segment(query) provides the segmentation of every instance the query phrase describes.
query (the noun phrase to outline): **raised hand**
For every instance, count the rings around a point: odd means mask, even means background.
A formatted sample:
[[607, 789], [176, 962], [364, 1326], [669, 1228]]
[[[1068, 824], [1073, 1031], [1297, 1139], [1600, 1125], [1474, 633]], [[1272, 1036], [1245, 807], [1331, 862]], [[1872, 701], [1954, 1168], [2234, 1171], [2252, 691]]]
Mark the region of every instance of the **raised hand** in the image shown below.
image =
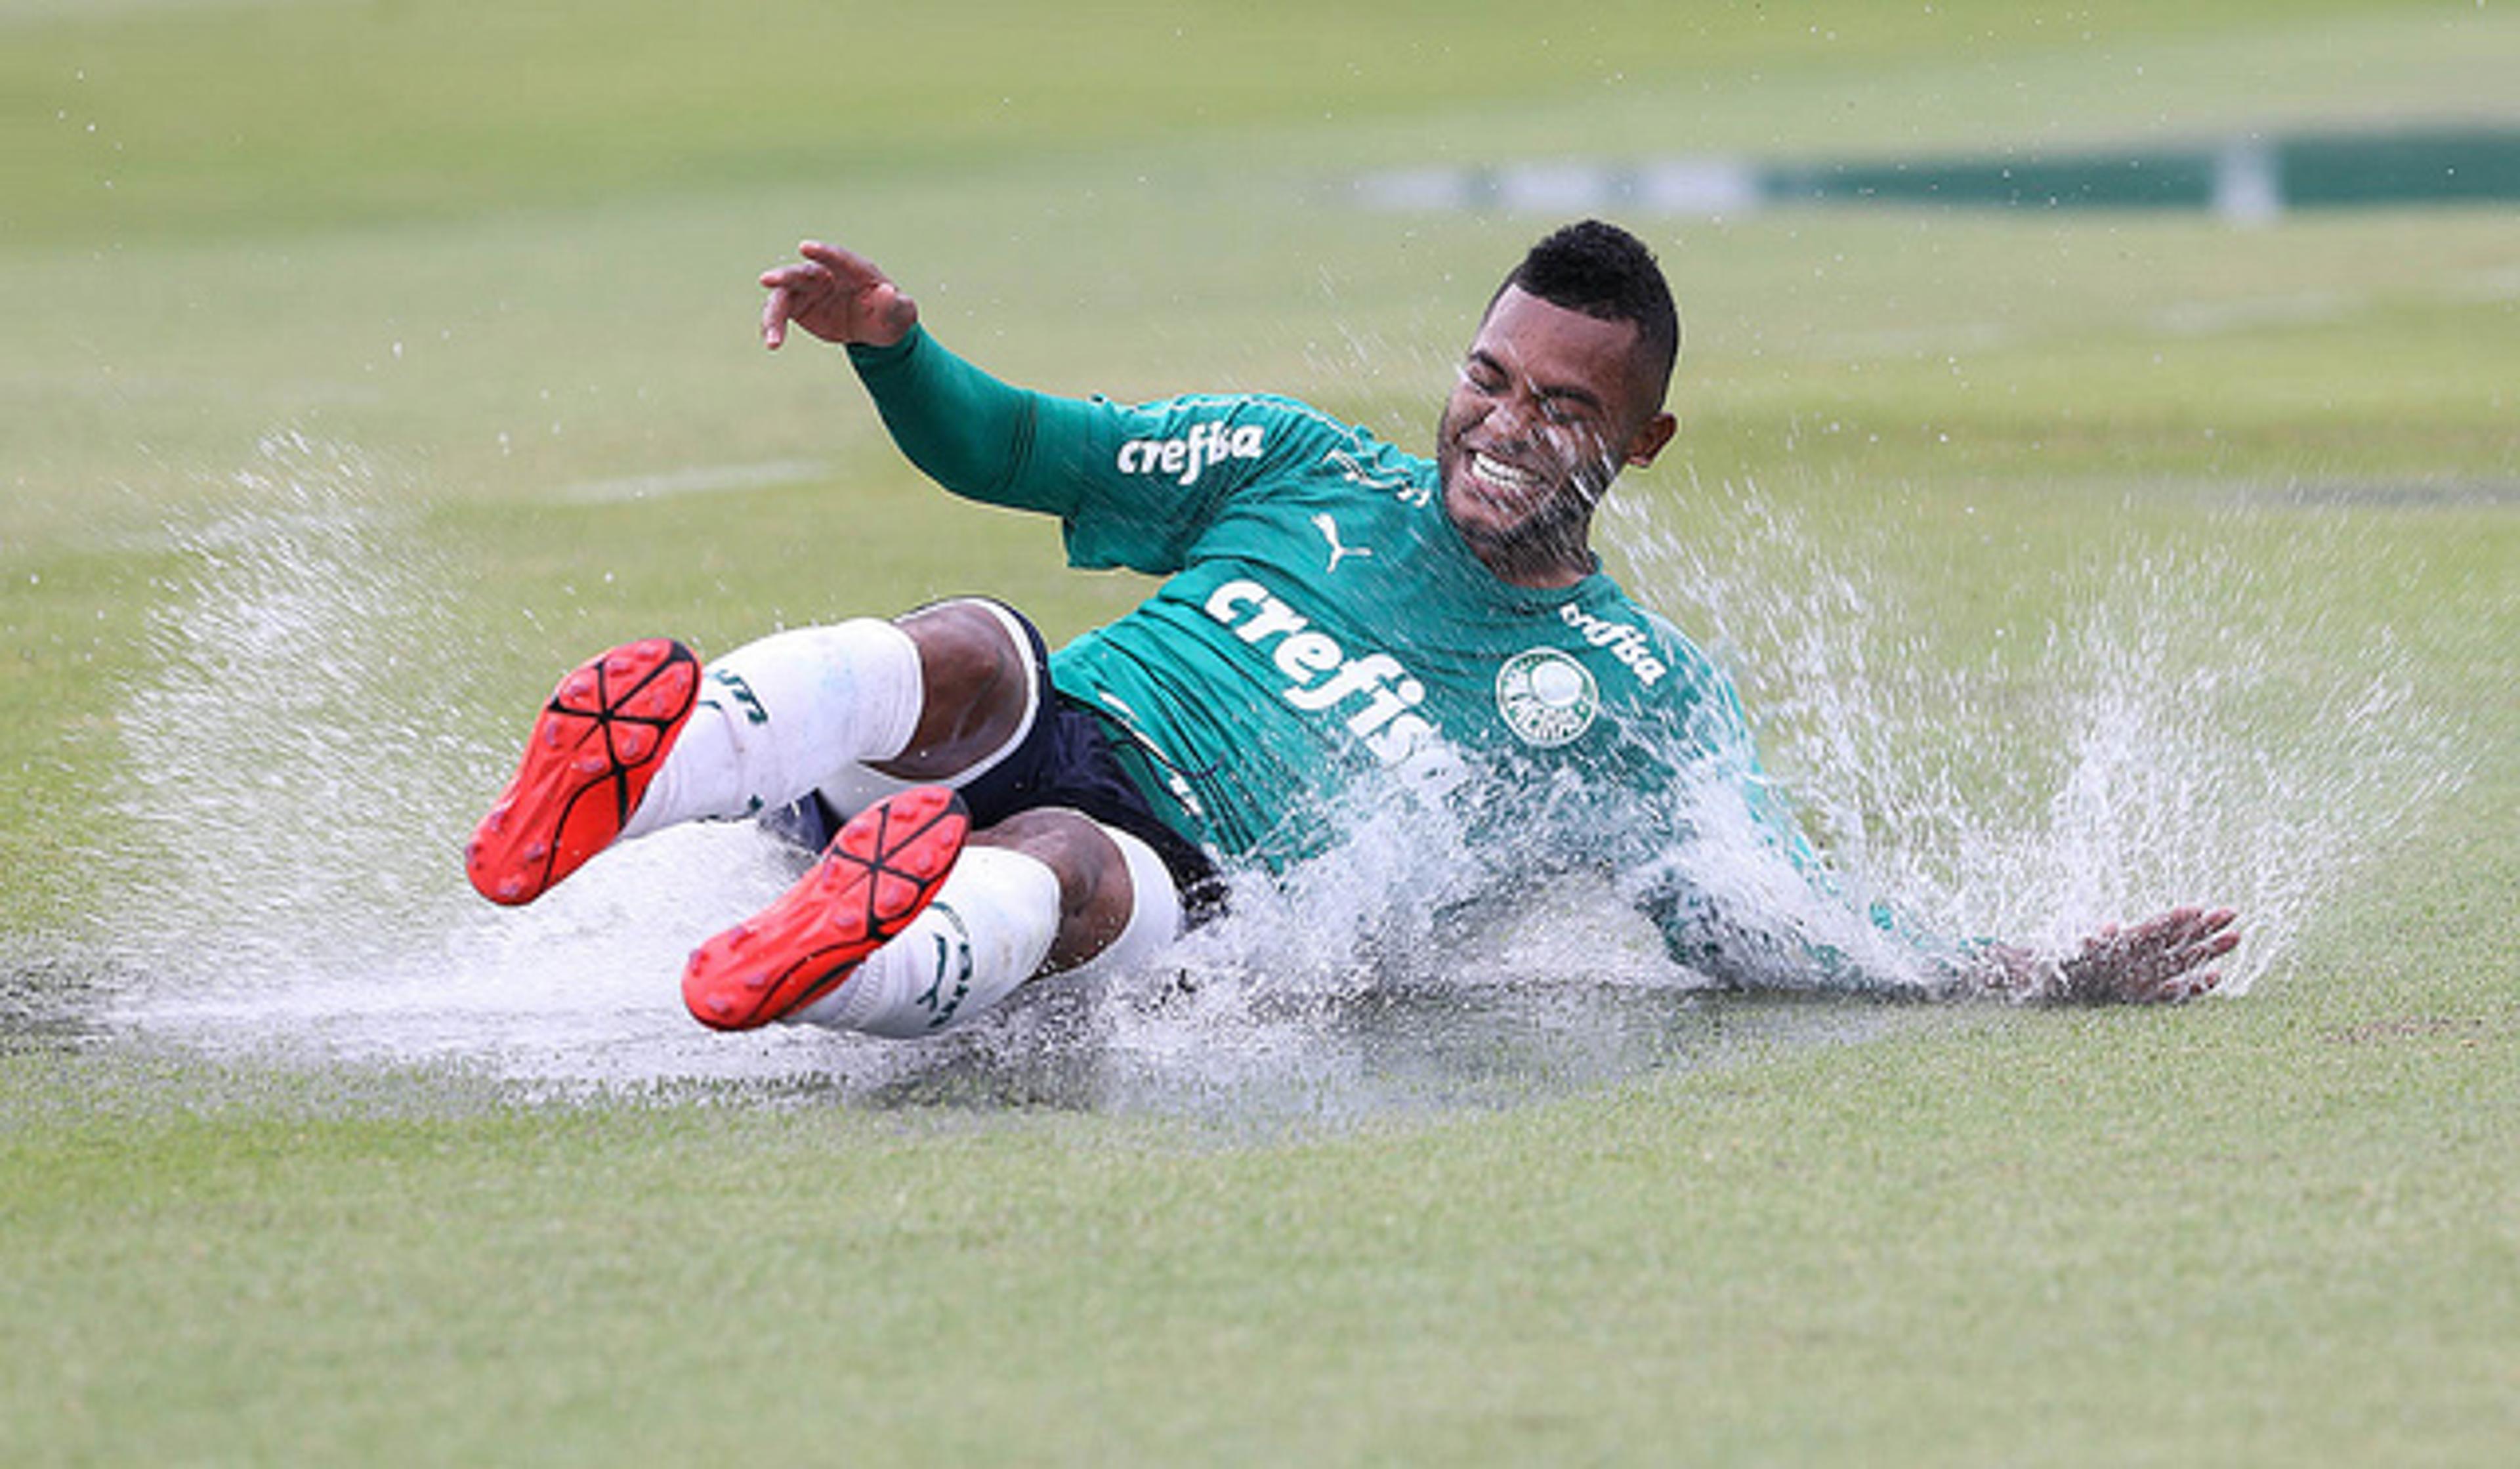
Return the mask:
[[774, 350], [784, 344], [789, 322], [825, 342], [881, 346], [898, 343], [918, 323], [918, 305], [872, 262], [848, 251], [810, 240], [799, 246], [800, 260], [763, 272], [758, 283], [771, 293], [763, 310], [761, 329], [765, 346]]

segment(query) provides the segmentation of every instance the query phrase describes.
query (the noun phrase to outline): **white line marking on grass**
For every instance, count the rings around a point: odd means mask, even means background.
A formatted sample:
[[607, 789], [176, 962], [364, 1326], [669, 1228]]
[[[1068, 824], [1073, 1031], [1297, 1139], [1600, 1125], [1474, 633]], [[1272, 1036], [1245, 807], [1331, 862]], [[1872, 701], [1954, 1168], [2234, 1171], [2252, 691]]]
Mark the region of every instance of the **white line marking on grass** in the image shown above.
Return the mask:
[[346, 9], [347, 0], [0, 0], [0, 25], [74, 21], [113, 21], [127, 16], [217, 10]]
[[1956, 351], [1991, 351], [2013, 344], [2022, 335], [2006, 325], [1987, 322], [1958, 322], [1930, 327], [1892, 328], [1835, 333], [1822, 338], [1807, 355], [1824, 360], [1842, 360], [1914, 356]]
[[2494, 302], [2520, 298], [2520, 265], [2478, 273], [2470, 278], [2463, 287], [2452, 292], [2455, 298], [2464, 300]]
[[[2497, 304], [2520, 298], [2520, 266], [2485, 270], [2412, 294], [2318, 290], [2264, 297], [2165, 302], [2148, 312], [2142, 321], [2154, 334], [2177, 337], [2209, 337], [2265, 327], [2307, 326], [2335, 322], [2374, 308], [2384, 299]], [[1995, 322], [1954, 322], [1933, 326], [1840, 332], [1819, 335], [1799, 356], [1833, 361], [1914, 357], [1939, 353], [1995, 351], [2060, 334], [2055, 331], [2025, 331]]]
[[829, 462], [817, 460], [786, 460], [743, 465], [699, 466], [658, 474], [583, 482], [558, 488], [549, 498], [566, 504], [611, 504], [761, 488], [803, 482], [827, 476], [832, 471]]
[[2163, 332], [2182, 336], [2212, 335], [2239, 328], [2267, 325], [2298, 325], [2330, 322], [2367, 304], [2365, 298], [2321, 290], [2281, 296], [2210, 302], [2200, 301], [2174, 303], [2152, 313], [2152, 324]]

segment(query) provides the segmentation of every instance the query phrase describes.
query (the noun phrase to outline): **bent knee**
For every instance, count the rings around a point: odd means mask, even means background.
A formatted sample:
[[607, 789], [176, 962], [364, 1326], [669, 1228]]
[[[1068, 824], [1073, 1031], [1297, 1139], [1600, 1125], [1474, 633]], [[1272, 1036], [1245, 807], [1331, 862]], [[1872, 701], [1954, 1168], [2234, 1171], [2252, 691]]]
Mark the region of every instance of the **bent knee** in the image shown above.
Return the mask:
[[911, 742], [900, 755], [877, 767], [889, 775], [912, 780], [953, 779], [1006, 749], [1019, 736], [1035, 711], [1040, 673], [1027, 633], [1012, 612], [972, 598], [930, 605], [894, 620], [911, 639], [920, 655], [923, 697], [921, 716]]
[[1098, 823], [1078, 811], [1063, 807], [1047, 807], [1018, 811], [971, 837], [972, 844], [1014, 849], [1045, 862], [1061, 875], [1063, 884], [1091, 888], [1127, 872], [1116, 846]]
[[1068, 969], [1099, 953], [1127, 929], [1138, 900], [1131, 865], [1110, 832], [1080, 812], [1058, 806], [1020, 811], [970, 838], [974, 845], [1009, 848], [1042, 861], [1058, 877], [1062, 911], [1058, 937], [1050, 954], [1050, 969]]

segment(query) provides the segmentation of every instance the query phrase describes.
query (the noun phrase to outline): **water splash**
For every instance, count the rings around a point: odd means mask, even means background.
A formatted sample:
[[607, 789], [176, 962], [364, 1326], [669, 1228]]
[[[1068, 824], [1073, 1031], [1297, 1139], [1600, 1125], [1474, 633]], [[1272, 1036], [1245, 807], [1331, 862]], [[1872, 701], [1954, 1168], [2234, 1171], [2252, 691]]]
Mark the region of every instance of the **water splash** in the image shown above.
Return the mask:
[[291, 964], [317, 950], [350, 964], [443, 919], [442, 884], [431, 882], [421, 855], [453, 834], [447, 792], [468, 787], [485, 753], [460, 735], [469, 720], [428, 716], [432, 703], [464, 687], [442, 591], [460, 583], [399, 518], [391, 488], [358, 451], [288, 434], [263, 440], [254, 463], [218, 487], [201, 522], [169, 530], [189, 572], [163, 584], [149, 625], [156, 671], [128, 692], [121, 725], [132, 779], [115, 841], [146, 858], [129, 864], [130, 898], [151, 914], [183, 918], [175, 934], [199, 938], [206, 921], [222, 960], [243, 969]]
[[98, 972], [126, 978], [108, 1023], [150, 1038], [209, 1049], [460, 1068], [545, 1087], [736, 1086], [785, 1095], [1317, 1117], [1500, 1102], [1790, 1037], [1862, 1033], [1880, 1017], [1700, 1003], [1696, 979], [1664, 961], [1652, 933], [1602, 884], [1561, 883], [1526, 908], [1465, 910], [1490, 870], [1415, 819], [1362, 822], [1347, 846], [1281, 890], [1253, 887], [1231, 917], [1198, 933], [1156, 970], [1100, 986], [1046, 986], [972, 1031], [913, 1046], [797, 1029], [723, 1037], [683, 1015], [676, 978], [692, 944], [774, 896], [796, 870], [794, 853], [746, 825], [681, 827], [609, 852], [528, 910], [492, 909], [469, 892], [454, 854], [515, 753], [467, 732], [521, 729], [523, 712], [482, 709], [473, 686], [478, 635], [455, 614], [469, 579], [410, 524], [410, 488], [353, 447], [282, 435], [215, 495], [220, 507], [171, 533], [189, 571], [163, 584], [152, 626], [153, 669], [127, 692], [123, 724], [132, 783], [105, 861], [120, 876], [114, 922], [90, 937]]
[[158, 1036], [223, 1047], [296, 1047], [355, 1058], [479, 1065], [505, 1074], [601, 1078], [673, 1073], [685, 1058], [647, 1047], [650, 1035], [685, 1037], [673, 978], [690, 943], [776, 894], [786, 876], [771, 846], [745, 831], [697, 829], [619, 854], [606, 880], [573, 886], [523, 916], [487, 913], [460, 878], [460, 843], [515, 756], [468, 734], [508, 723], [477, 705], [472, 641], [453, 610], [469, 579], [410, 524], [410, 494], [356, 448], [287, 434], [263, 441], [254, 462], [212, 496], [219, 507], [170, 533], [190, 571], [165, 584], [151, 625], [155, 671], [127, 692], [122, 727], [132, 778], [108, 861], [123, 874], [112, 925], [94, 940], [114, 972], [146, 976], [122, 1001], [120, 1022]]
[[[190, 573], [161, 586], [151, 673], [129, 691], [123, 723], [133, 780], [108, 863], [123, 876], [114, 925], [92, 936], [100, 972], [130, 976], [110, 1023], [189, 1045], [461, 1068], [544, 1087], [725, 1086], [798, 1098], [1332, 1117], [1504, 1101], [1777, 1043], [1859, 1035], [1899, 1022], [1881, 1007], [1727, 1000], [1672, 962], [1613, 883], [1575, 875], [1513, 891], [1453, 832], [1396, 816], [1361, 822], [1346, 846], [1281, 888], [1257, 886], [1151, 971], [1096, 987], [1045, 985], [969, 1032], [912, 1046], [797, 1029], [721, 1037], [683, 1016], [675, 978], [691, 944], [773, 897], [794, 871], [794, 855], [747, 826], [680, 828], [608, 853], [529, 910], [490, 909], [465, 887], [455, 852], [514, 754], [469, 731], [521, 732], [523, 712], [477, 706], [477, 637], [454, 613], [469, 579], [410, 523], [410, 490], [353, 448], [284, 435], [227, 486], [222, 508], [175, 533]], [[2375, 630], [2305, 616], [2236, 557], [2177, 547], [2099, 557], [2063, 589], [2040, 658], [1957, 670], [1930, 658], [1888, 588], [1863, 580], [1864, 546], [1822, 542], [1778, 503], [1743, 486], [1677, 535], [1649, 509], [1621, 510], [1642, 594], [1728, 655], [1812, 826], [1837, 852], [1854, 903], [1794, 915], [1818, 932], [1881, 896], [1926, 929], [2055, 941], [2104, 919], [2205, 896], [2249, 909], [2240, 988], [2278, 966], [2312, 916], [2458, 778], [2453, 734], [2418, 705], [2402, 656]], [[1749, 836], [1709, 846], [1707, 880], [1774, 888], [1790, 877]], [[2210, 615], [2244, 596], [2272, 611], [2253, 620]], [[2343, 538], [2287, 553], [2359, 556]]]
[[2350, 898], [2354, 875], [2383, 857], [2466, 778], [2465, 731], [2421, 699], [2411, 658], [2388, 624], [2361, 622], [2323, 590], [2376, 576], [2416, 579], [2406, 551], [2355, 535], [2345, 522], [2292, 517], [2157, 540], [2134, 534], [2091, 548], [2047, 590], [2043, 626], [1956, 666], [1875, 566], [1915, 565], [1895, 507], [1864, 505], [1825, 528], [1752, 483], [1692, 486], [1685, 531], [1652, 502], [1614, 503], [1612, 529], [1633, 552], [1640, 596], [1709, 638], [1734, 672], [1810, 828], [1831, 851], [1858, 902], [1884, 901], [1916, 930], [1955, 938], [1997, 937], [2056, 951], [2104, 925], [2193, 902], [2238, 907], [2247, 938], [2226, 972], [2225, 993], [2239, 995], [2285, 963], [2321, 910]]

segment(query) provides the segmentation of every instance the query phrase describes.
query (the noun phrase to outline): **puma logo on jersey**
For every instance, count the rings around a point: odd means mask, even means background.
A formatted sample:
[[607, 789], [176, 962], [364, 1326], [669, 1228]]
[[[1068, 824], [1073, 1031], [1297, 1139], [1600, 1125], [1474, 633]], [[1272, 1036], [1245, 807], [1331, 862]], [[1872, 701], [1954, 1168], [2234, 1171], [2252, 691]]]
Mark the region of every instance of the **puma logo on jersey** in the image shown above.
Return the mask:
[[1259, 425], [1229, 427], [1221, 422], [1207, 422], [1192, 426], [1185, 436], [1164, 439], [1133, 439], [1119, 445], [1114, 466], [1123, 474], [1161, 474], [1173, 477], [1184, 486], [1193, 484], [1205, 470], [1228, 459], [1256, 459], [1262, 456], [1266, 436]]
[[1371, 546], [1349, 547], [1342, 544], [1335, 520], [1328, 512], [1323, 512], [1312, 517], [1311, 523], [1320, 530], [1328, 544], [1329, 554], [1325, 574], [1334, 574], [1343, 560], [1352, 557], [1372, 557], [1374, 553]]

